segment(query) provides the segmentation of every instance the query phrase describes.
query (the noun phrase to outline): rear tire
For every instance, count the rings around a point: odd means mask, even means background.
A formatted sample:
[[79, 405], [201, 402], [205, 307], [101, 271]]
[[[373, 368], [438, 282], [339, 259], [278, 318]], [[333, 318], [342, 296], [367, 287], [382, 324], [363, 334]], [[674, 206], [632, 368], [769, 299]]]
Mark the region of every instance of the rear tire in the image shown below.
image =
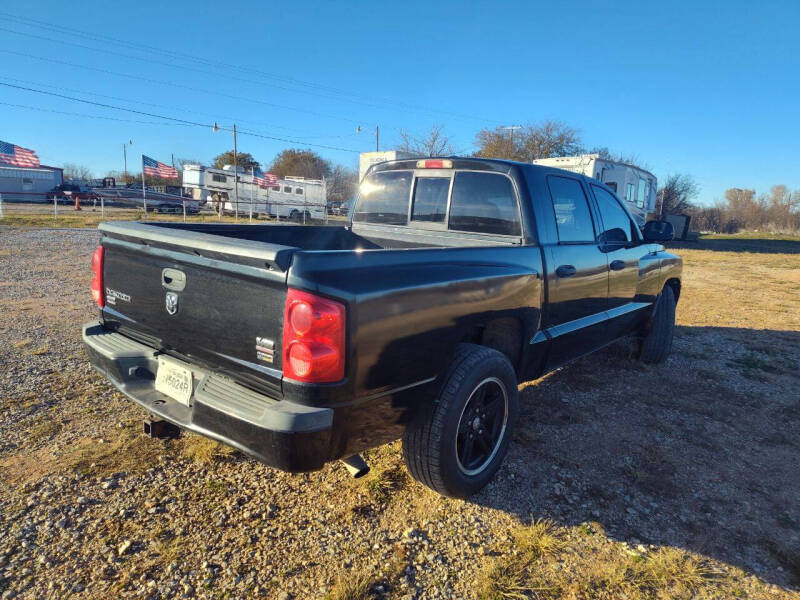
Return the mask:
[[646, 363], [655, 364], [664, 362], [671, 351], [674, 329], [676, 304], [673, 289], [667, 284], [662, 291], [655, 308], [656, 312], [653, 318], [649, 332], [641, 339], [639, 359]]
[[465, 499], [485, 486], [499, 468], [507, 451], [518, 415], [518, 385], [514, 369], [506, 356], [491, 348], [470, 344], [462, 344], [458, 348], [444, 381], [438, 398], [433, 404], [426, 406], [407, 428], [403, 437], [403, 456], [407, 469], [416, 480], [442, 495]]

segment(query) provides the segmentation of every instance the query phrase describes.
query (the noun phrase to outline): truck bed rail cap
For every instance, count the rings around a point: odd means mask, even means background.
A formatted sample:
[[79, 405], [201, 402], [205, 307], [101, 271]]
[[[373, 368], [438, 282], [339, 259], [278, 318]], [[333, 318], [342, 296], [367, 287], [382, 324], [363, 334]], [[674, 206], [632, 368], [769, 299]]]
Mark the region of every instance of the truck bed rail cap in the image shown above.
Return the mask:
[[195, 250], [213, 252], [263, 261], [282, 270], [288, 268], [291, 256], [298, 248], [265, 242], [245, 240], [196, 231], [186, 230], [155, 224], [132, 222], [99, 223], [98, 230], [113, 236], [121, 236]]

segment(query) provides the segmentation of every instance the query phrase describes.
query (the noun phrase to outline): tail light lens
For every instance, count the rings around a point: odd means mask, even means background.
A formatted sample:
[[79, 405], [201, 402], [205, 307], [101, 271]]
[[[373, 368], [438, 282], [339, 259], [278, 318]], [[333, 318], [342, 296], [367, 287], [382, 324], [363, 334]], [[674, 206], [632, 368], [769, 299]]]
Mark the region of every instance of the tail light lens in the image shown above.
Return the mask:
[[104, 246], [99, 246], [92, 255], [92, 270], [91, 291], [93, 300], [102, 308], [105, 304], [105, 300], [103, 276], [104, 250]]
[[344, 378], [345, 356], [345, 336], [346, 312], [343, 304], [305, 292], [290, 288], [287, 294], [284, 317], [283, 350], [283, 369], [285, 377], [299, 381], [314, 383], [336, 382]]

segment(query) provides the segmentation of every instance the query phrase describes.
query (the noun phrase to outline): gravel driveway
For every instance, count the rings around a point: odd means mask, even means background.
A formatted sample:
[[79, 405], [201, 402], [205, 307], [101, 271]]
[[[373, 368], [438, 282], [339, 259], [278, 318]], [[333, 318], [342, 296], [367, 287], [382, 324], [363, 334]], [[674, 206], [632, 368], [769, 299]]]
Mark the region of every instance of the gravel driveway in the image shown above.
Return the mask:
[[[168, 442], [139, 436], [143, 414], [88, 367], [80, 340], [80, 324], [95, 317], [89, 291], [89, 259], [99, 237], [93, 230], [32, 230], [0, 228], [0, 598], [251, 598], [341, 598], [351, 582], [365, 581], [360, 598], [468, 598], [480, 596], [487, 568], [516, 556], [515, 532], [538, 519], [551, 520], [566, 544], [547, 569], [572, 557], [649, 555], [665, 547], [678, 549], [710, 566], [708, 597], [795, 598], [800, 574], [800, 316], [797, 280], [800, 255], [728, 256], [730, 252], [690, 250], [673, 354], [665, 365], [645, 366], [630, 359], [628, 345], [622, 343], [522, 388], [522, 424], [506, 463], [493, 483], [469, 502], [441, 498], [407, 478], [397, 443], [367, 453], [373, 473], [355, 481], [336, 463], [312, 474], [290, 475], [269, 468], [192, 434]], [[773, 304], [767, 311], [746, 284], [748, 268], [759, 274]], [[726, 260], [737, 266], [737, 278], [727, 269]]]

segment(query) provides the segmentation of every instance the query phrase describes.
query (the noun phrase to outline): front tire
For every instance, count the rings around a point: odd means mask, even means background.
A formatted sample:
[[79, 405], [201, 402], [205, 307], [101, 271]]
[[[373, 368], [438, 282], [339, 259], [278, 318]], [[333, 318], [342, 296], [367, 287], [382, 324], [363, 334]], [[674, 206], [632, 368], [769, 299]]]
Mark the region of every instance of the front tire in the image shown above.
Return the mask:
[[663, 290], [655, 308], [656, 312], [653, 318], [650, 329], [640, 342], [640, 350], [639, 359], [646, 363], [655, 364], [664, 362], [670, 353], [673, 339], [676, 303], [674, 293], [670, 285], [666, 285]]
[[491, 348], [470, 344], [461, 344], [444, 380], [438, 400], [425, 408], [407, 428], [403, 438], [403, 455], [406, 466], [412, 476], [424, 485], [445, 496], [465, 498], [475, 493], [485, 486], [499, 468], [508, 449], [518, 415], [518, 386], [513, 366], [506, 356]]

